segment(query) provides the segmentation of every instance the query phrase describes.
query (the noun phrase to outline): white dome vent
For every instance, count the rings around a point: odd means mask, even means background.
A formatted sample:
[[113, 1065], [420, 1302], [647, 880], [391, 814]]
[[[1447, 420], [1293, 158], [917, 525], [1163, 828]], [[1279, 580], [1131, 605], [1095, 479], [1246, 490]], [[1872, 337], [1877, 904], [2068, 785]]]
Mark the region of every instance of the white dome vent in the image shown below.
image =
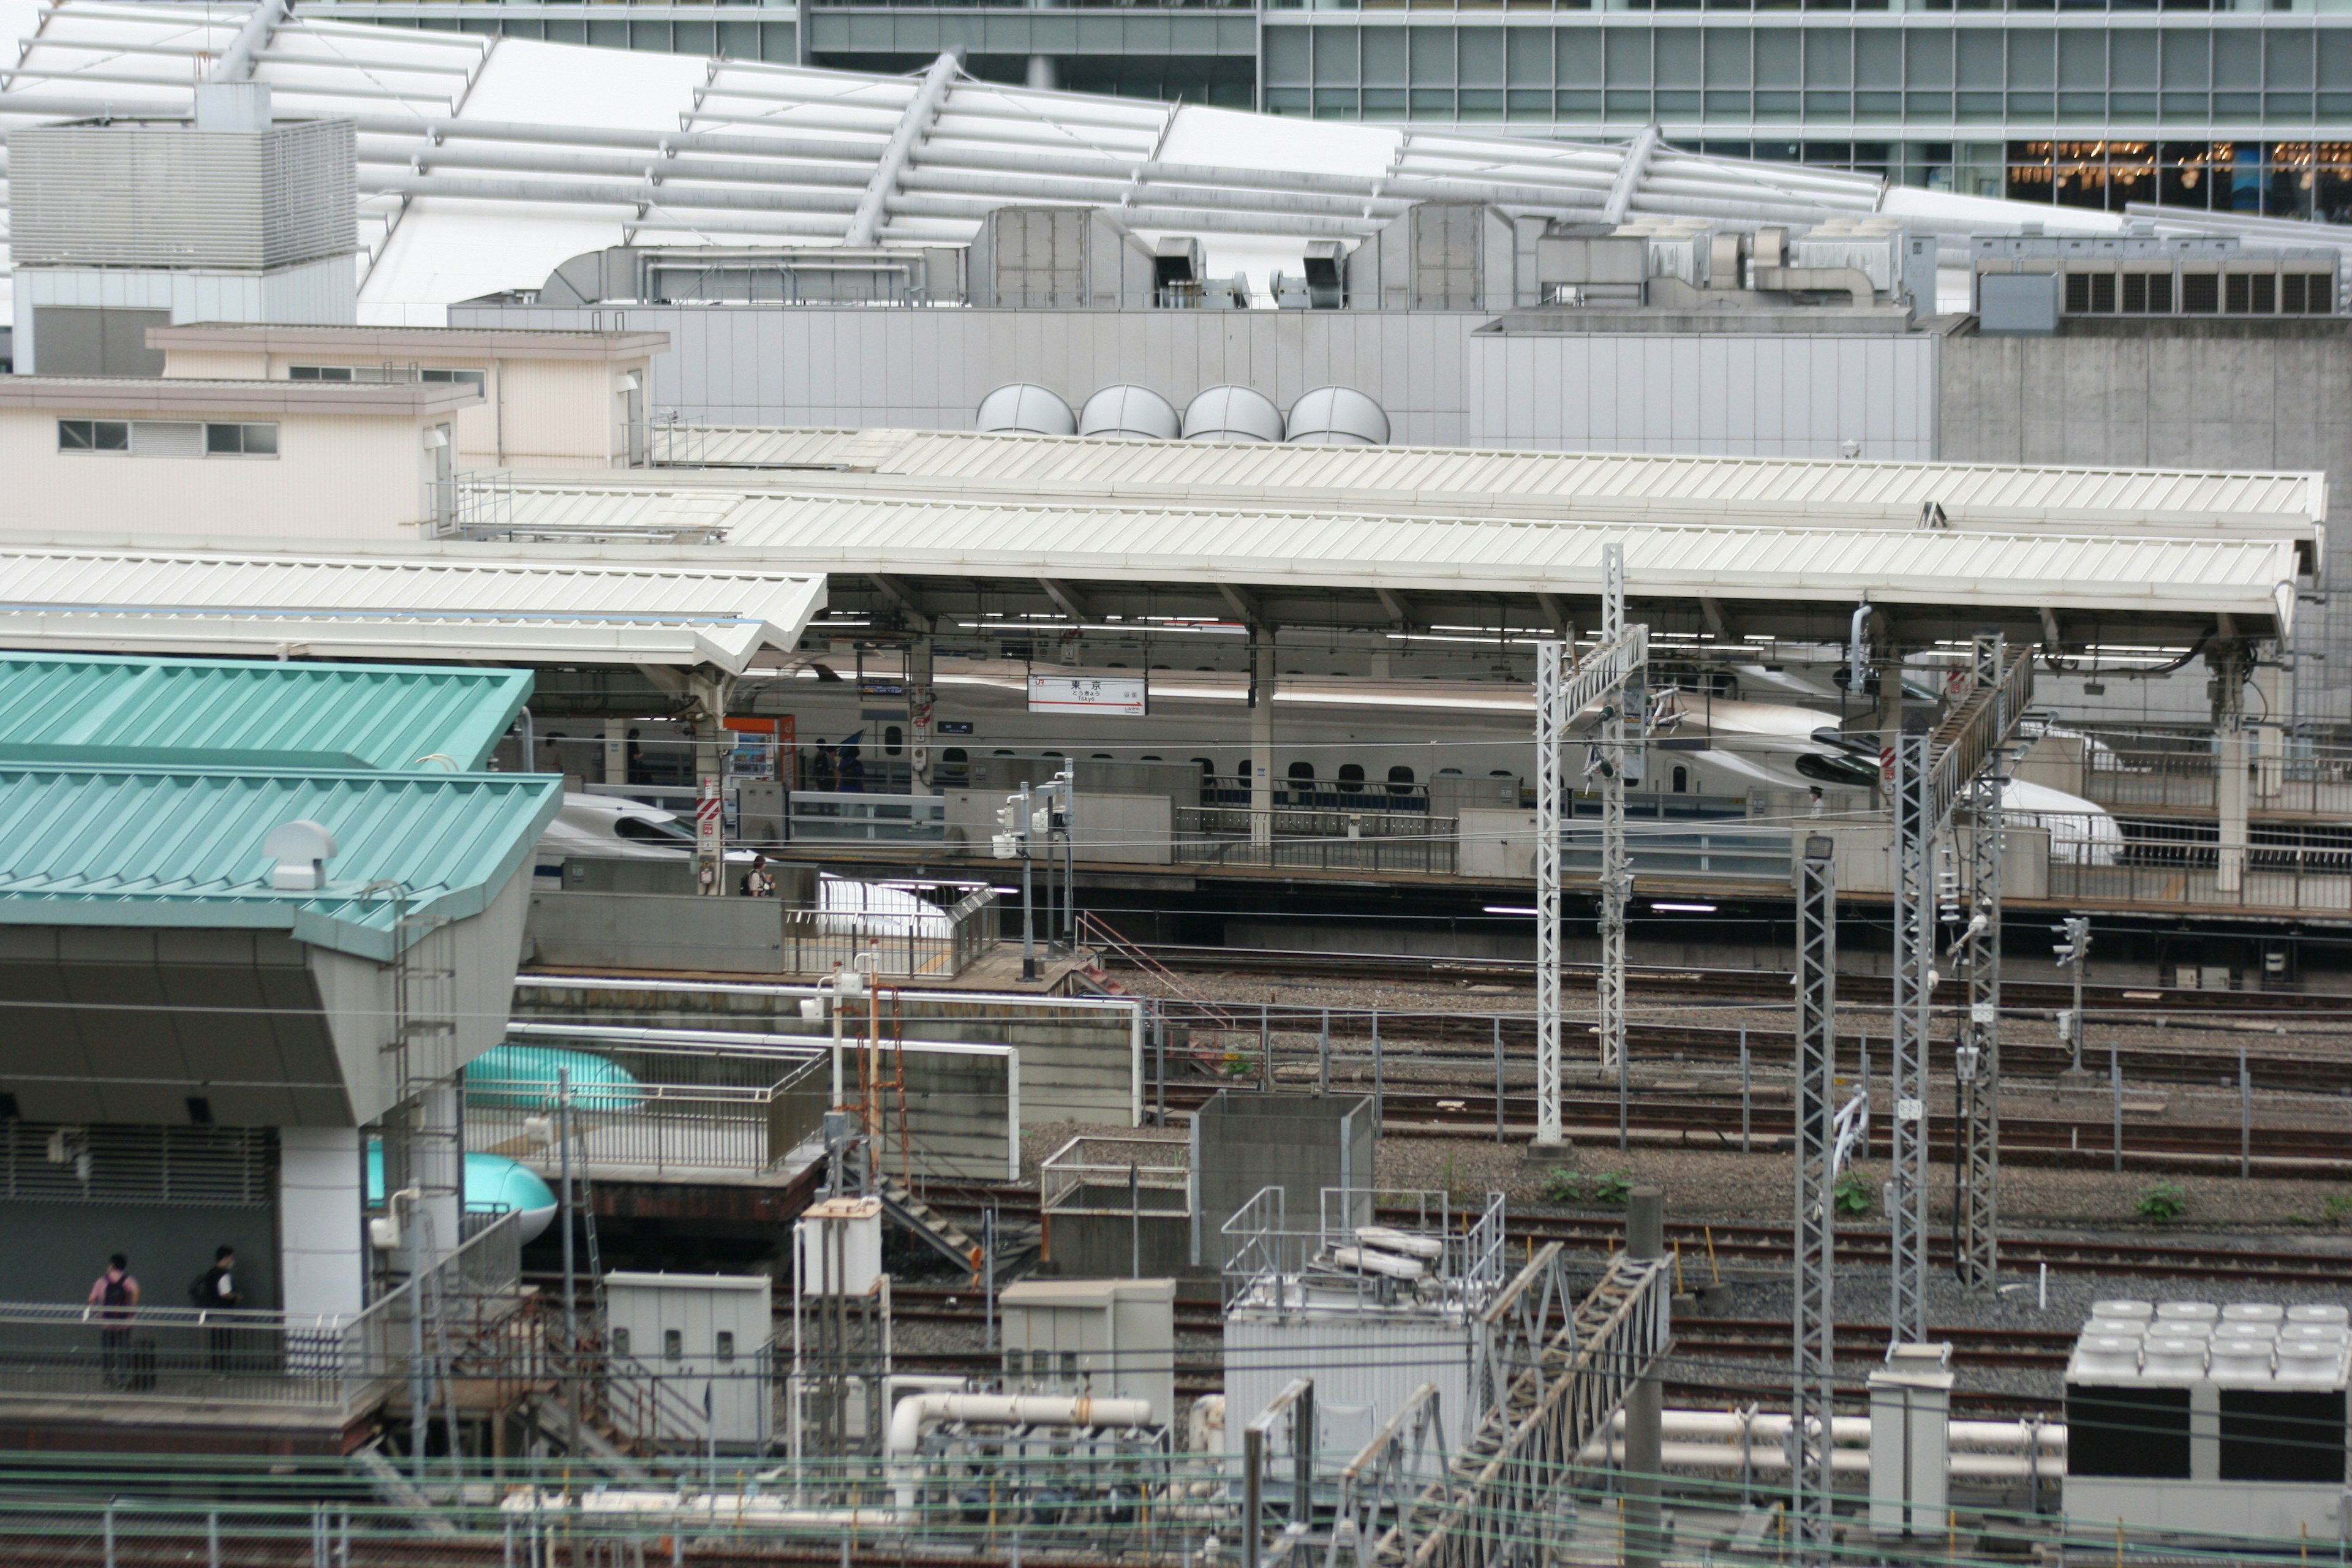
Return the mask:
[[1287, 419], [1286, 440], [1295, 444], [1342, 446], [1386, 446], [1391, 438], [1391, 423], [1383, 408], [1368, 395], [1350, 387], [1333, 385], [1307, 390], [1294, 402]]
[[1099, 389], [1087, 400], [1079, 415], [1077, 432], [1080, 436], [1173, 441], [1179, 435], [1179, 417], [1171, 404], [1159, 394], [1142, 386], [1120, 383]]
[[1015, 383], [995, 388], [982, 400], [975, 414], [975, 427], [982, 433], [1020, 433], [1048, 436], [1070, 436], [1077, 433], [1077, 421], [1066, 401], [1048, 388], [1033, 384]]
[[1244, 386], [1223, 384], [1204, 389], [1191, 401], [1184, 411], [1182, 432], [1184, 440], [1275, 443], [1284, 440], [1285, 422], [1277, 406], [1262, 394]]

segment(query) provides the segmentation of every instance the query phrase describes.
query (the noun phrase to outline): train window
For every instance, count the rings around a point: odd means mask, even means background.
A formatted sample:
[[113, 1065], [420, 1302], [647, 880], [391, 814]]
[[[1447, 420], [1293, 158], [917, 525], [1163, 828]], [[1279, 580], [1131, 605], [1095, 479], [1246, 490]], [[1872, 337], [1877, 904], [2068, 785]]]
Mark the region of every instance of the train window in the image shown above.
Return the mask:
[[1111, 753], [1092, 753], [1089, 760], [1114, 760]]
[[1688, 777], [1687, 767], [1676, 764], [1672, 770], [1671, 782], [1672, 792], [1677, 794], [1687, 793]]
[[1438, 773], [1442, 776], [1449, 775], [1459, 776], [1463, 774], [1463, 770], [1457, 767], [1447, 766], [1438, 770]]
[[660, 821], [625, 816], [614, 820], [615, 834], [624, 838], [657, 843], [674, 847], [689, 846], [695, 842], [695, 834], [673, 821]]
[[1290, 780], [1300, 782], [1312, 782], [1316, 777], [1314, 765], [1310, 762], [1299, 761], [1291, 763], [1287, 768], [1287, 775]]
[[961, 764], [968, 763], [969, 757], [966, 748], [951, 747], [943, 750], [941, 759], [944, 763]]
[[1391, 795], [1408, 794], [1415, 780], [1414, 772], [1411, 767], [1400, 764], [1390, 767], [1387, 773], [1389, 791]]
[[1215, 773], [1215, 765], [1213, 759], [1205, 757], [1196, 757], [1192, 760], [1198, 765], [1203, 776], [1204, 781], [1213, 779]]
[[1164, 761], [1163, 757], [1154, 754], [1144, 754], [1138, 761], [1148, 763], [1159, 763]]
[[896, 725], [885, 726], [883, 732], [884, 749], [886, 755], [896, 756], [902, 754], [904, 750], [904, 732], [901, 727]]
[[992, 754], [997, 756], [1010, 757], [1015, 755], [1014, 752], [1009, 749], [996, 749]]
[[1343, 763], [1339, 767], [1337, 776], [1339, 789], [1343, 793], [1353, 794], [1361, 792], [1365, 777], [1365, 769], [1359, 763]]
[[1490, 771], [1488, 777], [1498, 778], [1508, 778], [1516, 776], [1508, 770], [1496, 769]]
[[1065, 754], [1057, 751], [1048, 750], [1039, 753], [1044, 757], [1058, 760], [1065, 760]]
[[665, 1359], [674, 1361], [683, 1359], [682, 1331], [676, 1329], [665, 1329], [663, 1332], [663, 1352]]

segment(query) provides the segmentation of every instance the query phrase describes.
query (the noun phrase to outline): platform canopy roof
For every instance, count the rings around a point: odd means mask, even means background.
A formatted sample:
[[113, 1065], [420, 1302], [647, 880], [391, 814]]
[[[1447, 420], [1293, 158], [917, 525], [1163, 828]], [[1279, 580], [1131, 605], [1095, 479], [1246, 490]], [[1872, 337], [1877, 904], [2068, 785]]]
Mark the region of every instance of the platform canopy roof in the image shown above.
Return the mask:
[[762, 649], [793, 647], [825, 595], [823, 574], [667, 548], [583, 550], [472, 543], [304, 548], [293, 543], [78, 542], [56, 535], [49, 540], [0, 544], [0, 646], [31, 649], [428, 660], [458, 658], [500, 664], [708, 666], [740, 674]]
[[530, 696], [533, 678], [528, 670], [66, 654], [0, 653], [0, 761], [218, 766], [475, 770], [481, 767]]
[[1146, 242], [1173, 232], [1203, 237], [1213, 272], [1295, 267], [1308, 241], [1360, 239], [1422, 201], [1469, 202], [1586, 222], [1698, 216], [1742, 226], [1877, 216], [1949, 238], [2033, 222], [2083, 235], [2120, 232], [2121, 215], [1907, 189], [1857, 172], [1722, 157], [1665, 144], [1650, 133], [1615, 143], [1276, 118], [1223, 109], [1012, 87], [973, 79], [947, 58], [908, 76], [867, 75], [763, 62], [555, 44], [467, 31], [375, 26], [272, 6], [251, 29], [248, 5], [66, 0], [26, 16], [27, 37], [0, 94], [0, 130], [80, 117], [187, 114], [194, 80], [249, 79], [268, 83], [280, 116], [348, 118], [358, 131], [362, 321], [436, 325], [449, 302], [540, 284], [566, 258], [620, 244], [961, 245], [989, 210], [1008, 204], [1097, 206]]
[[[718, 489], [758, 483], [751, 470], [790, 471], [783, 482], [802, 489], [1066, 500], [1095, 497], [1187, 505], [1231, 503], [1535, 519], [1592, 517], [1630, 521], [1919, 527], [1932, 505], [1948, 526], [2160, 531], [2191, 536], [2238, 532], [2297, 540], [2315, 565], [2328, 512], [2325, 473], [1424, 447], [1136, 440], [994, 432], [724, 426], [693, 430], [691, 450]], [[663, 470], [671, 482], [693, 483], [696, 469]]]
[[2098, 528], [1791, 526], [1774, 521], [1663, 523], [1637, 519], [1543, 520], [1245, 504], [1181, 506], [1141, 500], [977, 497], [957, 500], [792, 486], [769, 474], [732, 487], [708, 474], [680, 483], [661, 474], [523, 477], [514, 487], [512, 529], [596, 537], [660, 536], [660, 517], [688, 515], [725, 542], [724, 556], [835, 576], [836, 601], [897, 619], [972, 613], [1102, 621], [1200, 618], [1301, 626], [1547, 628], [1566, 625], [1599, 600], [1603, 546], [1624, 544], [1630, 594], [1656, 630], [1686, 623], [1716, 634], [1842, 639], [1853, 606], [1867, 600], [1924, 637], [1962, 636], [1997, 621], [2038, 642], [2111, 641], [2133, 629], [2214, 630], [2225, 616], [2241, 635], [2263, 635], [2291, 623], [2299, 561], [2289, 533], [2193, 538]]
[[[460, 919], [480, 912], [513, 876], [562, 803], [562, 780], [551, 775], [222, 768], [163, 764], [132, 766], [0, 761], [0, 925], [275, 929], [305, 942], [387, 963], [422, 928], [399, 924], [403, 913]], [[278, 890], [271, 886], [275, 858], [264, 847], [272, 829], [299, 819], [325, 826], [336, 844], [321, 891]]]

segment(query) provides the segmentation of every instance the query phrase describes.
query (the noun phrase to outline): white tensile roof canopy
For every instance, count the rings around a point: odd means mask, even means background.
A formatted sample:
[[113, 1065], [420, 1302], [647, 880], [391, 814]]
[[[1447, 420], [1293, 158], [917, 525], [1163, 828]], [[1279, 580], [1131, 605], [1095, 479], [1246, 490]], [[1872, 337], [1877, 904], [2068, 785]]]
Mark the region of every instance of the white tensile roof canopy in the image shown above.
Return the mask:
[[1172, 232], [1202, 236], [1213, 271], [1254, 270], [1319, 238], [1357, 239], [1421, 200], [1486, 202], [1512, 210], [1605, 221], [1685, 216], [1748, 224], [1882, 216], [1949, 237], [2039, 221], [2054, 229], [2115, 232], [2119, 216], [1903, 189], [1864, 174], [1696, 155], [1644, 135], [1622, 145], [1328, 122], [981, 83], [944, 59], [919, 76], [891, 77], [310, 19], [236, 7], [72, 0], [38, 11], [26, 0], [0, 0], [26, 42], [0, 94], [0, 130], [77, 117], [188, 113], [194, 79], [246, 77], [269, 84], [278, 116], [350, 118], [359, 132], [362, 321], [436, 325], [449, 302], [540, 283], [564, 259], [616, 244], [961, 244], [995, 205], [1046, 202], [1106, 207], [1144, 238]]

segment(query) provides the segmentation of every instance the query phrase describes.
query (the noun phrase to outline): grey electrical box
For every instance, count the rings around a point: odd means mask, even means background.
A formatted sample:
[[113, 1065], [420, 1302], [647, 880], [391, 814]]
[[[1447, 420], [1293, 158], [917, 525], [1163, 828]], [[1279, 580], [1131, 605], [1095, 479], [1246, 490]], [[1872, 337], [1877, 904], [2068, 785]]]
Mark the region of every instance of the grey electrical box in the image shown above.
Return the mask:
[[1949, 1370], [1949, 1343], [1896, 1345], [1886, 1365], [1871, 1373], [1868, 1383], [1871, 1420], [1869, 1521], [1873, 1533], [1887, 1536], [1942, 1534], [1947, 1529], [1949, 1411], [1953, 1376]]
[[1910, 234], [1904, 236], [1901, 243], [1902, 290], [1908, 298], [1913, 315], [1919, 319], [1937, 313], [1938, 239], [1933, 235]]
[[2058, 327], [2063, 279], [2053, 272], [2031, 273], [1983, 273], [1978, 279], [1978, 311], [1980, 331], [1987, 335], [2055, 335]]
[[1000, 1296], [1007, 1392], [1149, 1399], [1156, 1424], [1171, 1425], [1175, 1410], [1174, 1280], [1167, 1279], [1026, 1280], [1007, 1287]]
[[622, 1397], [640, 1395], [663, 1408], [707, 1413], [709, 1440], [727, 1449], [763, 1447], [772, 1435], [773, 1286], [769, 1277], [614, 1272], [605, 1275], [610, 1381]]

